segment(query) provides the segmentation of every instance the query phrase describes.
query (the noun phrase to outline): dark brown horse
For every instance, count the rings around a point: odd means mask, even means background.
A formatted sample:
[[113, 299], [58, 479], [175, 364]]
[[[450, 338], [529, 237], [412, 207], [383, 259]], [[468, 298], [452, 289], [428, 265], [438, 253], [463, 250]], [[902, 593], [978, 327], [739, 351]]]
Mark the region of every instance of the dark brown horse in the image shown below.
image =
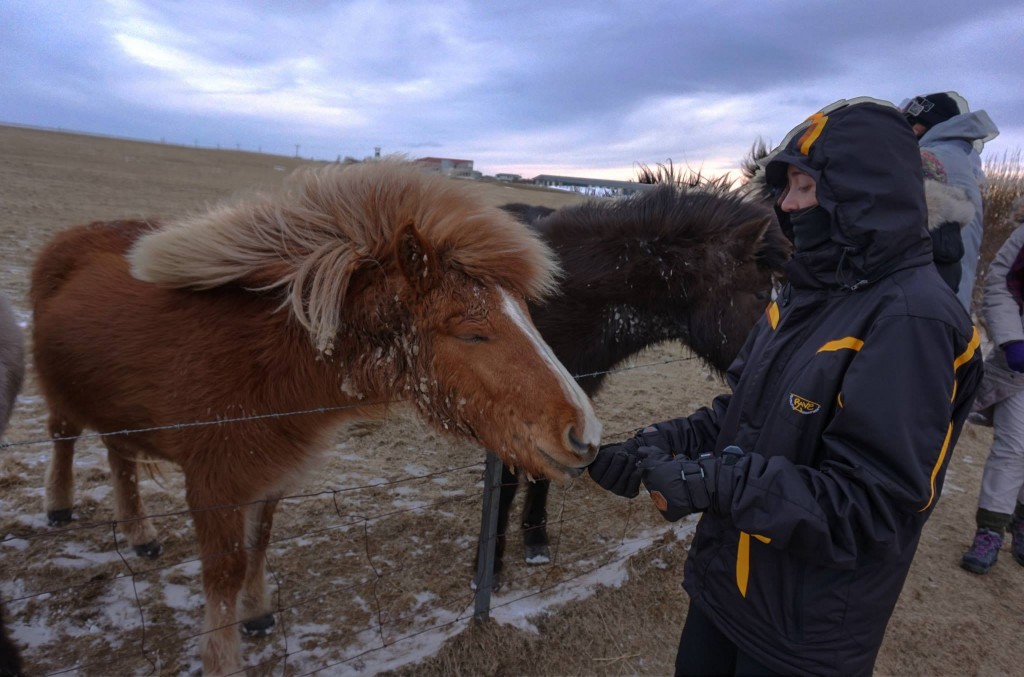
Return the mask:
[[[145, 222], [96, 223], [62, 232], [40, 253], [32, 275], [33, 350], [40, 383], [50, 409], [54, 454], [47, 480], [47, 512], [56, 523], [70, 518], [73, 498], [72, 460], [74, 439], [85, 427], [104, 433], [139, 431], [105, 436], [118, 516], [131, 544], [143, 555], [159, 554], [155, 530], [145, 516], [138, 492], [137, 459], [148, 456], [181, 465], [201, 559], [206, 612], [201, 651], [205, 673], [226, 674], [242, 668], [237, 623], [255, 633], [273, 626], [264, 577], [264, 559], [276, 503], [325, 447], [342, 419], [384, 414], [389, 403], [409, 399], [435, 428], [483, 443], [510, 465], [539, 476], [567, 477], [592, 460], [601, 432], [588, 399], [544, 343], [528, 317], [526, 303], [553, 289], [558, 266], [547, 245], [507, 214], [481, 204], [467, 186], [441, 177], [427, 177], [410, 164], [390, 160], [303, 172], [282, 193], [222, 207], [161, 226]], [[236, 419], [223, 425], [177, 425], [210, 420], [218, 416]], [[265, 416], [294, 410], [311, 412], [300, 416]]]
[[[771, 209], [759, 200], [750, 200], [721, 181], [702, 181], [692, 188], [666, 184], [618, 201], [594, 200], [557, 210], [513, 203], [502, 207], [534, 227], [557, 254], [566, 273], [556, 294], [543, 302], [530, 303], [530, 313], [541, 334], [588, 395], [596, 395], [610, 369], [645, 348], [662, 341], [679, 340], [721, 374], [739, 351], [752, 326], [767, 306], [773, 282], [790, 254], [790, 244], [780, 231]], [[522, 524], [526, 561], [534, 565], [549, 560], [546, 515], [547, 480], [528, 482]], [[506, 467], [502, 477], [495, 562], [495, 573], [500, 575], [510, 509], [518, 485], [517, 474]]]

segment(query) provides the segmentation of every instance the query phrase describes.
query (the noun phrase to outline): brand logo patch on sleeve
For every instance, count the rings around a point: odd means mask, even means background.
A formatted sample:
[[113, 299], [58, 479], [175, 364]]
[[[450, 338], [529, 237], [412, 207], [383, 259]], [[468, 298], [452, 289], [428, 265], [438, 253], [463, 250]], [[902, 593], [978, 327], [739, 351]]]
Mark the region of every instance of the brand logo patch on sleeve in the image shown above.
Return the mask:
[[663, 512], [667, 510], [668, 507], [667, 500], [661, 492], [655, 490], [650, 492], [650, 496], [654, 504], [658, 510]]
[[792, 393], [789, 395], [789, 402], [792, 409], [797, 413], [807, 415], [816, 413], [821, 409], [821, 405], [817, 403]]

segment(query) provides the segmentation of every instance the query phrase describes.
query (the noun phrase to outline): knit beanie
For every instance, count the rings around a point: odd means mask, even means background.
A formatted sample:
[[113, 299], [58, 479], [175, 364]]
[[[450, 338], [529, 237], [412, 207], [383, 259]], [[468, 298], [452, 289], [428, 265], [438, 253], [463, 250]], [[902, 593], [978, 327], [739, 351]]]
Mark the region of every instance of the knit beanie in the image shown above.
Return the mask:
[[961, 113], [958, 103], [948, 93], [935, 93], [916, 97], [904, 108], [907, 118], [912, 125], [918, 123], [929, 129]]

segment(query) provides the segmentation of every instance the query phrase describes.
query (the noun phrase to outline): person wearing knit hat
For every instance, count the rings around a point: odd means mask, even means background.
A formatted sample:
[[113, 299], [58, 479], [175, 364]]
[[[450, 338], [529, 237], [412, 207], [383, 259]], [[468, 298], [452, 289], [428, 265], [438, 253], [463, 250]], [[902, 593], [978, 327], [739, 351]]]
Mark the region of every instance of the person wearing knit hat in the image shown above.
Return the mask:
[[918, 96], [903, 102], [901, 110], [918, 138], [920, 149], [929, 151], [944, 168], [948, 185], [963, 189], [974, 206], [974, 216], [960, 231], [965, 255], [960, 260], [961, 274], [956, 297], [970, 314], [983, 230], [983, 216], [981, 190], [984, 180], [980, 156], [984, 143], [996, 137], [1000, 132], [984, 110], [971, 111], [966, 100], [954, 90]]
[[[949, 93], [938, 93], [915, 97], [902, 105], [905, 115], [915, 129], [915, 134], [919, 137], [929, 129], [956, 116], [968, 111], [966, 101], [954, 92]], [[917, 126], [923, 128], [918, 131]]]

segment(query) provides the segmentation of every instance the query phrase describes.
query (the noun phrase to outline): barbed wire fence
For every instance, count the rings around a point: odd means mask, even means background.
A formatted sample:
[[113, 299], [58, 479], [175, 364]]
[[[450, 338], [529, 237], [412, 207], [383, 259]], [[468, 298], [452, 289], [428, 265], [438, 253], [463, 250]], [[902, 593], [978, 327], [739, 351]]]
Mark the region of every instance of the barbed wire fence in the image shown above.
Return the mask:
[[[486, 460], [391, 479], [282, 496], [279, 504], [292, 503], [307, 508], [326, 501], [331, 517], [310, 528], [272, 536], [264, 562], [273, 585], [273, 613], [280, 626], [273, 646], [245, 660], [249, 669], [281, 666], [284, 674], [310, 674], [348, 667], [356, 671], [373, 654], [431, 633], [455, 633], [472, 621], [556, 590], [572, 589], [600, 569], [625, 562], [640, 550], [662, 548], [634, 520], [635, 502], [617, 502], [601, 516], [569, 509], [580, 486], [571, 482], [562, 493], [556, 517], [546, 523], [553, 535], [551, 563], [502, 579], [503, 593], [496, 600], [492, 577], [497, 533], [498, 494], [501, 488], [501, 461], [489, 451]], [[62, 583], [28, 591], [17, 585], [13, 594], [0, 600], [10, 616], [16, 607], [26, 619], [45, 617], [47, 604], [80, 622], [90, 617], [89, 605], [108, 605], [114, 589], [123, 584], [138, 621], [129, 627], [126, 614], [110, 622], [125, 634], [115, 650], [88, 657], [53, 650], [32, 674], [161, 674], [198, 659], [201, 621], [191, 612], [192, 625], [178, 619], [187, 610], [161, 611], [154, 592], [172, 585], [183, 589], [199, 580], [199, 558], [187, 534], [156, 561], [133, 556], [124, 537], [124, 520], [82, 521], [62, 528], [21, 528], [0, 538], [0, 545], [22, 550], [41, 544], [57, 550], [72, 539], [110, 540], [112, 555], [95, 568], [83, 566], [83, 579], [67, 581], [59, 563], [53, 564], [54, 578]], [[399, 538], [387, 538], [388, 528], [407, 539], [414, 531], [408, 523], [436, 519], [460, 507], [463, 514], [478, 502], [481, 518], [477, 540], [462, 535], [442, 544], [442, 557], [409, 557]], [[336, 548], [338, 536], [347, 536], [354, 549], [330, 554], [349, 578], [345, 585], [326, 588], [323, 575], [313, 575], [314, 583], [300, 588], [294, 581], [301, 576], [270, 554], [323, 539]], [[355, 652], [344, 657], [325, 649], [307, 634], [289, 632], [290, 611], [321, 611], [326, 595], [353, 600], [355, 609], [331, 620], [344, 626], [343, 636]], [[465, 473], [480, 474], [482, 488], [427, 501], [371, 513], [364, 508], [412, 483], [442, 482]], [[163, 427], [10, 441], [0, 445], [2, 451], [50, 444], [55, 440], [97, 440], [107, 436], [209, 425], [224, 425], [270, 417], [298, 416], [343, 408], [335, 407], [176, 423]], [[621, 524], [616, 536], [594, 542], [570, 543], [566, 534], [593, 530], [595, 524]], [[190, 534], [188, 508], [146, 514], [152, 522], [175, 522], [177, 533]], [[578, 378], [651, 368], [699, 359], [691, 355], [576, 376]], [[606, 439], [620, 439], [632, 433], [633, 429], [606, 433]], [[210, 510], [236, 510], [252, 504], [224, 504]], [[202, 607], [202, 595], [193, 593], [191, 605]], [[427, 581], [426, 592], [410, 582]], [[353, 498], [363, 492], [370, 500]], [[386, 532], [374, 537], [372, 529]], [[233, 555], [227, 551], [211, 557]]]

